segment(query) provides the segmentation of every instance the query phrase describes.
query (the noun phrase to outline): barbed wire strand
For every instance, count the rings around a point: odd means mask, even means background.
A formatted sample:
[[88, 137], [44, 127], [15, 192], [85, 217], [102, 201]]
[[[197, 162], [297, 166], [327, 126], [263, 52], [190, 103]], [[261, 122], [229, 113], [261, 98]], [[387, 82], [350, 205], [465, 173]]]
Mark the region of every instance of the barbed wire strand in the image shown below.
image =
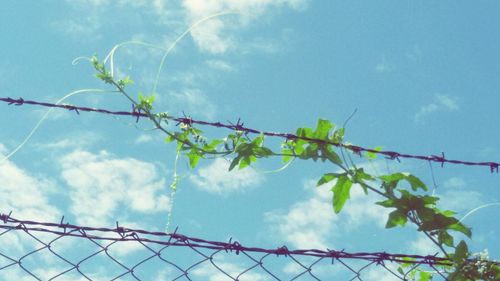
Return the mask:
[[[384, 252], [365, 252], [349, 253], [344, 251], [311, 249], [306, 249], [290, 250], [285, 246], [274, 249], [269, 249], [243, 246], [239, 242], [230, 240], [229, 242], [212, 241], [183, 235], [177, 232], [178, 229], [171, 233], [149, 231], [147, 230], [121, 227], [118, 222], [116, 228], [95, 227], [74, 225], [69, 223], [64, 223], [64, 216], [60, 223], [41, 222], [29, 220], [22, 220], [14, 218], [11, 214], [0, 214], [1, 229], [20, 230], [27, 232], [40, 232], [56, 234], [58, 235], [114, 241], [118, 242], [131, 240], [171, 246], [183, 246], [190, 245], [190, 247], [211, 249], [240, 252], [240, 251], [251, 252], [255, 252], [278, 255], [293, 255], [319, 257], [341, 259], [358, 259], [378, 262], [387, 261], [391, 261], [410, 264], [429, 263], [436, 265], [452, 265], [451, 259], [430, 255], [391, 254]], [[157, 240], [149, 238], [143, 238], [138, 235], [149, 235], [155, 237], [161, 237], [168, 238], [168, 241]], [[119, 238], [104, 235], [109, 233], [115, 233], [119, 234]], [[102, 235], [90, 234], [90, 232], [96, 232]]]
[[[291, 280], [295, 280], [305, 276], [321, 281], [319, 274], [312, 269], [323, 261], [331, 261], [331, 265], [337, 264], [355, 276], [349, 280], [362, 280], [362, 272], [371, 266], [379, 266], [401, 280], [406, 280], [409, 273], [398, 270], [399, 274], [387, 266], [386, 262], [395, 262], [401, 264], [408, 264], [409, 271], [421, 266], [435, 270], [437, 266], [446, 266], [453, 265], [452, 260], [434, 255], [426, 255], [394, 254], [383, 252], [364, 252], [350, 253], [343, 250], [335, 250], [303, 249], [291, 250], [284, 246], [276, 248], [264, 248], [244, 246], [231, 238], [228, 242], [212, 241], [188, 236], [178, 233], [178, 228], [173, 232], [169, 233], [148, 231], [143, 229], [133, 229], [120, 226], [117, 221], [115, 228], [108, 228], [84, 226], [79, 226], [64, 222], [64, 216], [59, 223], [51, 223], [17, 219], [11, 216], [12, 212], [8, 214], [0, 214], [0, 233], [0, 239], [9, 232], [24, 233], [42, 246], [29, 251], [18, 258], [6, 253], [9, 243], [0, 243], [0, 256], [8, 260], [8, 264], [0, 266], [0, 275], [3, 270], [17, 265], [24, 272], [37, 280], [43, 280], [26, 261], [43, 251], [48, 251], [69, 267], [54, 275], [48, 280], [54, 280], [66, 274], [76, 273], [87, 280], [92, 280], [91, 274], [84, 272], [82, 265], [99, 255], [103, 255], [120, 269], [118, 275], [110, 280], [117, 280], [127, 275], [136, 280], [141, 280], [138, 272], [138, 268], [153, 259], [159, 259], [179, 271], [180, 275], [171, 280], [185, 279], [192, 280], [190, 273], [202, 264], [210, 265], [216, 270], [231, 280], [240, 280], [251, 271], [260, 269], [275, 280], [282, 280], [270, 265], [264, 264], [265, 260], [273, 256], [289, 258], [299, 268]], [[98, 249], [74, 262], [62, 255], [63, 250], [58, 250], [55, 242], [65, 237], [70, 237], [88, 240]], [[128, 241], [134, 241], [140, 243], [149, 254], [132, 265], [128, 265], [122, 260], [110, 251], [111, 246]], [[234, 253], [248, 259], [251, 264], [244, 268], [235, 276], [234, 270], [226, 271], [223, 265], [219, 264], [214, 257], [220, 253]], [[180, 247], [192, 251], [203, 258], [183, 267], [167, 256], [166, 252], [173, 247]], [[366, 261], [367, 263], [358, 267], [346, 260]], [[55, 235], [56, 237], [48, 242], [47, 237], [39, 238], [42, 233], [46, 235]], [[312, 262], [303, 261], [304, 257], [313, 258]], [[157, 250], [152, 245], [161, 246]], [[258, 258], [253, 255], [263, 255]], [[212, 253], [204, 253], [208, 250]]]
[[[300, 139], [315, 143], [331, 145], [347, 149], [360, 156], [362, 152], [368, 152], [383, 155], [388, 159], [400, 161], [400, 158], [406, 158], [440, 163], [442, 168], [445, 163], [469, 166], [485, 166], [490, 168], [490, 173], [499, 172], [500, 163], [492, 161], [486, 162], [478, 162], [450, 159], [446, 158], [443, 151], [440, 156], [434, 155], [427, 156], [404, 153], [394, 151], [378, 150], [350, 144], [338, 143], [328, 140], [311, 138], [288, 133], [262, 131], [244, 126], [240, 120], [235, 124], [227, 124], [219, 122], [212, 122], [192, 119], [191, 117], [180, 117], [168, 116], [168, 119], [187, 125], [196, 124], [221, 128], [226, 128], [235, 131], [239, 131], [247, 133], [261, 134], [272, 137], [279, 137], [291, 140]], [[26, 104], [49, 107], [63, 108], [67, 110], [74, 111], [78, 114], [82, 111], [85, 112], [94, 112], [113, 115], [126, 115], [136, 117], [136, 122], [141, 118], [147, 118], [148, 115], [133, 108], [132, 112], [126, 111], [113, 111], [105, 109], [77, 106], [66, 104], [56, 104], [22, 99], [24, 98], [15, 99], [9, 97], [5, 98], [0, 98], [0, 101], [13, 105], [20, 106]]]

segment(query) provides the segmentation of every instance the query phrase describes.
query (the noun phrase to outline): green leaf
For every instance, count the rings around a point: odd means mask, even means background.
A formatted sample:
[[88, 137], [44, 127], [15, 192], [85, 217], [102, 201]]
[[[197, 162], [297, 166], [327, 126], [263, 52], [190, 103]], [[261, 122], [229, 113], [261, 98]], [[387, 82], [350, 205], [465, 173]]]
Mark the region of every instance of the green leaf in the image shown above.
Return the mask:
[[323, 175], [317, 183], [316, 187], [321, 185], [329, 182], [337, 178], [343, 174], [333, 173], [327, 173]]
[[322, 153], [322, 156], [329, 160], [331, 162], [335, 164], [340, 165], [342, 164], [342, 160], [341, 159], [336, 152], [334, 152], [331, 145], [320, 145], [320, 149]]
[[375, 178], [371, 175], [366, 173], [363, 168], [359, 168], [355, 170], [354, 171], [354, 178], [357, 180], [372, 180]]
[[462, 224], [463, 223], [458, 222], [447, 226], [446, 228], [452, 230], [454, 230], [460, 232], [464, 234], [469, 238], [471, 238], [472, 234], [472, 233], [471, 229]]
[[267, 156], [273, 155], [273, 153], [269, 148], [263, 147], [256, 147], [258, 148], [254, 148], [255, 155], [258, 157], [269, 157]]
[[289, 162], [290, 160], [291, 162], [292, 157], [291, 155], [293, 154], [292, 150], [287, 148], [283, 148], [281, 152], [283, 153], [281, 154], [285, 154], [282, 157], [283, 164], [284, 162], [285, 164]]
[[392, 174], [379, 176], [379, 180], [380, 179], [385, 182], [389, 183], [390, 182], [397, 182], [401, 180], [405, 177], [403, 174], [404, 173], [396, 173]]
[[408, 174], [405, 178], [410, 184], [413, 191], [417, 191], [420, 188], [425, 191], [429, 190], [428, 189], [426, 185], [418, 178], [410, 174]]
[[205, 144], [203, 147], [204, 150], [212, 152], [212, 151], [216, 151], [217, 146], [222, 143], [223, 143], [223, 141], [218, 139], [214, 139], [216, 140], [212, 140], [209, 144]]
[[447, 232], [445, 231], [440, 231], [438, 235], [438, 239], [439, 243], [443, 244], [447, 246], [452, 247], [454, 246], [454, 240], [452, 236]]
[[434, 218], [436, 214], [436, 211], [430, 208], [424, 207], [420, 207], [422, 208], [417, 208], [416, 211], [421, 221], [425, 222], [432, 221]]
[[229, 167], [229, 171], [232, 171], [237, 164], [238, 166], [239, 161], [241, 160], [241, 156], [238, 156], [234, 158], [231, 163]]
[[317, 123], [317, 126], [315, 131], [312, 138], [324, 140], [328, 138], [329, 132], [334, 126], [330, 121], [322, 119], [319, 119]]
[[337, 144], [341, 143], [343, 139], [345, 130], [344, 128], [340, 128], [337, 130], [335, 130], [331, 138], [332, 141]]
[[[296, 135], [300, 137], [313, 138], [313, 130], [310, 128], [300, 128], [296, 130]], [[305, 142], [305, 141], [300, 139], [296, 142], [299, 143], [300, 141]]]
[[262, 145], [264, 139], [264, 135], [262, 134], [261, 134], [258, 136], [251, 142], [252, 146], [253, 146], [257, 147]]
[[392, 199], [387, 199], [387, 200], [376, 202], [376, 204], [377, 204], [384, 207], [389, 208], [398, 206], [396, 205], [396, 201]]
[[[365, 152], [365, 157], [369, 160], [375, 160], [377, 156], [377, 153], [373, 152]], [[378, 152], [382, 150], [382, 147], [380, 146], [378, 146], [373, 149], [373, 150], [378, 151]]]
[[187, 155], [189, 159], [189, 164], [191, 168], [195, 168], [197, 165], [199, 161], [202, 156], [199, 150], [192, 148], [190, 152]]
[[424, 192], [428, 190], [427, 186], [419, 179], [416, 177], [408, 173], [394, 173], [394, 174], [379, 176], [378, 178], [388, 184], [397, 184], [399, 181], [404, 180], [408, 182], [411, 186], [412, 190], [417, 191], [419, 188], [424, 190]]
[[456, 264], [461, 265], [467, 258], [469, 254], [467, 244], [462, 240], [457, 246], [455, 249], [455, 252], [453, 256], [453, 260]]
[[389, 214], [389, 217], [385, 227], [387, 228], [391, 228], [397, 226], [403, 226], [406, 224], [407, 220], [407, 219], [406, 215], [401, 213], [399, 210], [395, 210]]
[[318, 145], [315, 143], [311, 143], [305, 148], [304, 152], [300, 155], [299, 154], [299, 158], [303, 159], [307, 159], [312, 158], [315, 162], [319, 158], [318, 149]]
[[342, 209], [347, 200], [350, 198], [350, 190], [352, 186], [352, 182], [345, 173], [337, 179], [336, 183], [332, 189], [333, 193], [334, 193], [333, 198], [333, 203], [334, 211], [335, 213], [339, 213]]
[[423, 222], [419, 228], [419, 231], [429, 231], [441, 229], [449, 229], [448, 227], [451, 225], [455, 224], [459, 221], [457, 219], [444, 216], [444, 215], [437, 213], [435, 213], [431, 220], [423, 221]]
[[418, 281], [425, 281], [432, 280], [432, 274], [428, 272], [424, 271], [419, 271], [419, 277]]
[[117, 84], [122, 88], [126, 87], [125, 86], [133, 84], [133, 80], [132, 79], [131, 80], [128, 76], [124, 78], [117, 81]]
[[252, 162], [250, 157], [243, 157], [239, 163], [239, 169], [242, 169], [250, 165], [251, 161]]

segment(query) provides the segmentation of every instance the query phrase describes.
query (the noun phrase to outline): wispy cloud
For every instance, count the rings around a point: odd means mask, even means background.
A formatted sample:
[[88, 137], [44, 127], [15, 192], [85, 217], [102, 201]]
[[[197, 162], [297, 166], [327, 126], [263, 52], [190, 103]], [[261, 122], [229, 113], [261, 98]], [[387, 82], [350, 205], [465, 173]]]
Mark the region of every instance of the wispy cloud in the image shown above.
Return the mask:
[[70, 188], [69, 194], [71, 202], [70, 210], [75, 216], [78, 223], [92, 225], [106, 225], [118, 217], [125, 217], [132, 212], [150, 214], [168, 210], [170, 201], [165, 191], [165, 181], [158, 175], [154, 165], [131, 158], [118, 159], [103, 151], [97, 154], [81, 150], [77, 150], [64, 156], [60, 160], [62, 177]]
[[35, 143], [35, 147], [42, 150], [52, 149], [56, 150], [67, 149], [86, 148], [100, 140], [101, 136], [94, 132], [87, 131], [85, 132], [77, 132], [71, 133], [71, 137], [66, 138], [62, 138], [54, 141], [41, 143]]
[[379, 198], [372, 196], [366, 196], [360, 186], [354, 185], [351, 189], [350, 198], [339, 215], [335, 215], [332, 208], [332, 196], [331, 189], [332, 183], [322, 185], [316, 188], [315, 181], [312, 180], [305, 183], [305, 188], [309, 190], [314, 190], [309, 198], [296, 203], [285, 212], [279, 211], [268, 212], [265, 216], [265, 220], [275, 229], [280, 237], [297, 248], [316, 248], [321, 249], [332, 248], [333, 238], [343, 232], [349, 232], [367, 223], [374, 223], [381, 228], [384, 228], [387, 217], [390, 210], [374, 204]]
[[439, 204], [442, 208], [455, 211], [469, 211], [486, 203], [485, 202], [482, 194], [469, 188], [470, 187], [465, 180], [460, 177], [452, 177], [447, 179], [443, 184], [444, 189], [437, 190], [440, 193], [445, 193], [440, 198]]
[[[207, 16], [226, 11], [237, 12], [239, 17], [244, 19], [245, 22], [256, 20], [258, 15], [262, 15], [270, 9], [274, 7], [281, 7], [285, 6], [297, 10], [303, 9], [308, 5], [309, 0], [277, 0], [273, 1], [269, 0], [244, 0], [240, 1], [222, 0], [185, 0], [181, 3], [185, 10], [188, 21], [193, 22]], [[236, 46], [236, 41], [231, 38], [230, 31], [235, 25], [235, 22], [229, 18], [224, 19], [219, 17], [210, 20], [196, 28], [191, 33], [192, 38], [200, 49], [212, 53], [224, 53]]]
[[93, 14], [92, 15], [77, 18], [67, 19], [54, 21], [51, 26], [56, 30], [63, 33], [73, 39], [79, 41], [83, 40], [88, 41], [96, 40], [103, 38], [99, 31], [102, 26], [98, 16]]
[[206, 63], [209, 67], [214, 69], [219, 70], [226, 72], [231, 72], [235, 70], [235, 68], [227, 62], [223, 60], [217, 59], [210, 59], [212, 60], [207, 60]]
[[434, 96], [434, 102], [428, 104], [421, 107], [419, 111], [415, 114], [414, 119], [416, 123], [420, 123], [423, 119], [432, 114], [444, 111], [456, 111], [460, 109], [456, 98], [446, 95], [442, 95], [438, 94]]
[[136, 138], [134, 142], [136, 144], [140, 144], [147, 143], [153, 141], [153, 137], [150, 135], [144, 134], [142, 134]]
[[199, 168], [196, 174], [190, 176], [189, 179], [199, 188], [210, 193], [223, 194], [236, 191], [240, 191], [257, 186], [264, 181], [264, 177], [260, 174], [250, 168], [239, 170], [236, 168], [230, 172], [228, 170], [230, 163], [224, 159], [217, 158], [209, 165], [205, 167]]
[[187, 113], [191, 113], [191, 112], [200, 118], [205, 118], [211, 120], [215, 118], [216, 112], [216, 105], [212, 102], [210, 100], [205, 93], [198, 89], [194, 88], [186, 88], [179, 91], [174, 92], [170, 92], [169, 96], [174, 99], [171, 99], [171, 104], [175, 102], [175, 107], [185, 109]]
[[411, 253], [422, 255], [432, 255], [440, 252], [440, 250], [437, 245], [434, 244], [428, 237], [421, 235], [419, 237], [411, 242], [410, 243], [409, 248]]
[[393, 71], [394, 68], [392, 64], [389, 63], [385, 57], [382, 57], [381, 61], [375, 66], [375, 71], [379, 73], [385, 73]]
[[[1, 208], [0, 212], [5, 213], [12, 211], [15, 217], [22, 219], [40, 220], [44, 221], [51, 220], [55, 220], [61, 216], [62, 212], [49, 201], [50, 195], [57, 191], [55, 183], [50, 179], [32, 175], [27, 171], [15, 165], [12, 161], [7, 160], [0, 164], [0, 195], [0, 204]], [[4, 158], [5, 147], [0, 143], [0, 158]]]

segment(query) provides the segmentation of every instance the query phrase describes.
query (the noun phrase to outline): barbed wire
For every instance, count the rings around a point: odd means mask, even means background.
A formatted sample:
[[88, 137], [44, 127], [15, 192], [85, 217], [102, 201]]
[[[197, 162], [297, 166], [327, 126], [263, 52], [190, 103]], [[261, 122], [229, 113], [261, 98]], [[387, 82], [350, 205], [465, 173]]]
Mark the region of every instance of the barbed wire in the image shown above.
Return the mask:
[[[307, 280], [321, 280], [325, 270], [346, 277], [335, 280], [377, 280], [370, 277], [363, 278], [363, 274], [370, 275], [368, 268], [373, 265], [396, 280], [407, 280], [413, 269], [420, 268], [430, 270], [446, 280], [445, 276], [435, 266], [445, 266], [453, 264], [451, 260], [433, 255], [424, 256], [420, 255], [394, 254], [383, 252], [371, 252], [349, 253], [344, 251], [311, 249], [291, 250], [284, 246], [272, 249], [245, 246], [231, 239], [227, 242], [211, 241], [179, 234], [176, 229], [173, 233], [155, 232], [139, 229], [133, 229], [120, 226], [117, 221], [115, 228], [101, 228], [75, 225], [64, 222], [64, 216], [59, 223], [50, 223], [16, 219], [9, 214], [0, 214], [0, 242], [0, 255], [6, 263], [0, 259], [0, 277], [8, 270], [17, 265], [25, 275], [29, 275], [36, 280], [67, 280], [64, 276], [71, 273], [88, 280], [115, 280], [126, 277], [141, 281], [140, 269], [152, 271], [158, 270], [145, 265], [153, 260], [161, 262], [161, 269], [170, 268], [169, 280], [198, 280], [196, 276], [205, 277], [200, 280], [208, 280], [206, 274], [213, 276], [220, 275], [219, 280], [294, 280], [304, 277], [313, 278]], [[119, 269], [113, 277], [93, 279], [94, 272], [84, 271], [98, 255], [104, 256], [108, 262]], [[11, 253], [8, 248], [13, 244], [3, 241], [9, 233], [21, 234], [40, 245], [27, 253]], [[131, 264], [121, 255], [113, 253], [113, 249], [134, 241], [146, 254], [140, 259]], [[42, 252], [66, 266], [58, 272], [50, 271], [51, 274], [44, 273], [38, 260]], [[96, 249], [78, 258], [64, 249], [83, 245], [81, 240], [86, 241]], [[180, 264], [183, 259], [181, 255], [168, 255], [177, 248], [184, 249], [194, 254], [194, 260], [184, 265]], [[227, 266], [228, 262], [218, 256], [243, 257], [246, 264]], [[288, 274], [283, 274], [284, 268], [277, 269], [273, 264], [277, 262], [273, 258], [285, 257], [288, 264]], [[65, 237], [78, 238], [74, 246], [58, 242]], [[396, 270], [392, 263], [406, 264], [405, 271], [400, 267]], [[342, 268], [344, 272], [327, 270], [336, 266]], [[133, 256], [140, 256], [135, 249]], [[292, 273], [289, 268], [296, 268]], [[45, 256], [43, 260], [51, 260]], [[31, 259], [37, 261], [27, 262]]]
[[[245, 127], [243, 122], [239, 118], [236, 124], [227, 124], [219, 122], [211, 122], [200, 120], [196, 120], [189, 117], [177, 117], [168, 115], [168, 119], [175, 121], [179, 124], [191, 125], [196, 124], [221, 128], [226, 128], [235, 131], [239, 131], [247, 133], [262, 134], [267, 136], [284, 138], [288, 140], [300, 139], [320, 144], [332, 145], [350, 150], [359, 155], [363, 152], [375, 153], [385, 156], [387, 159], [400, 161], [400, 158], [414, 159], [440, 163], [442, 168], [445, 163], [454, 164], [458, 164], [468, 166], [485, 166], [490, 168], [490, 173], [499, 172], [500, 163], [491, 161], [487, 162], [478, 162], [450, 159], [446, 158], [444, 152], [441, 153], [441, 156], [435, 155], [426, 156], [403, 153], [394, 151], [380, 150], [349, 144], [339, 143], [327, 140], [311, 138], [288, 133], [261, 131], [256, 129]], [[104, 109], [77, 106], [66, 104], [58, 104], [25, 100], [22, 98], [16, 99], [8, 98], [0, 98], [0, 101], [18, 106], [28, 104], [49, 107], [62, 108], [68, 110], [75, 111], [78, 115], [80, 111], [101, 113], [115, 115], [126, 115], [136, 117], [136, 121], [142, 118], [149, 116], [132, 106], [132, 111], [112, 111]]]

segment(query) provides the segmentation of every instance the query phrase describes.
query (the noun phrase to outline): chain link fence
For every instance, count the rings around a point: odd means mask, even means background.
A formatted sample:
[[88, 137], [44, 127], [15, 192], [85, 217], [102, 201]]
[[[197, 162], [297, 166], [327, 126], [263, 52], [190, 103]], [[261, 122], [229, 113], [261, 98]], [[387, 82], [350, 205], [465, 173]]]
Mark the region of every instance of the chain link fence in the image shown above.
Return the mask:
[[271, 249], [244, 246], [231, 239], [227, 242], [210, 241], [186, 236], [176, 231], [172, 233], [154, 232], [138, 229], [129, 229], [118, 225], [114, 228], [101, 228], [78, 226], [63, 222], [51, 223], [18, 220], [8, 215], [0, 214], [0, 280], [208, 280], [212, 281], [235, 280], [245, 281], [274, 280], [413, 280], [412, 273], [417, 268], [426, 272], [435, 272], [438, 280], [447, 279], [438, 272], [436, 266], [449, 264], [449, 260], [433, 256], [391, 254], [382, 252], [374, 253], [350, 253], [343, 251], [308, 249], [304, 250], [291, 250], [284, 246]]

